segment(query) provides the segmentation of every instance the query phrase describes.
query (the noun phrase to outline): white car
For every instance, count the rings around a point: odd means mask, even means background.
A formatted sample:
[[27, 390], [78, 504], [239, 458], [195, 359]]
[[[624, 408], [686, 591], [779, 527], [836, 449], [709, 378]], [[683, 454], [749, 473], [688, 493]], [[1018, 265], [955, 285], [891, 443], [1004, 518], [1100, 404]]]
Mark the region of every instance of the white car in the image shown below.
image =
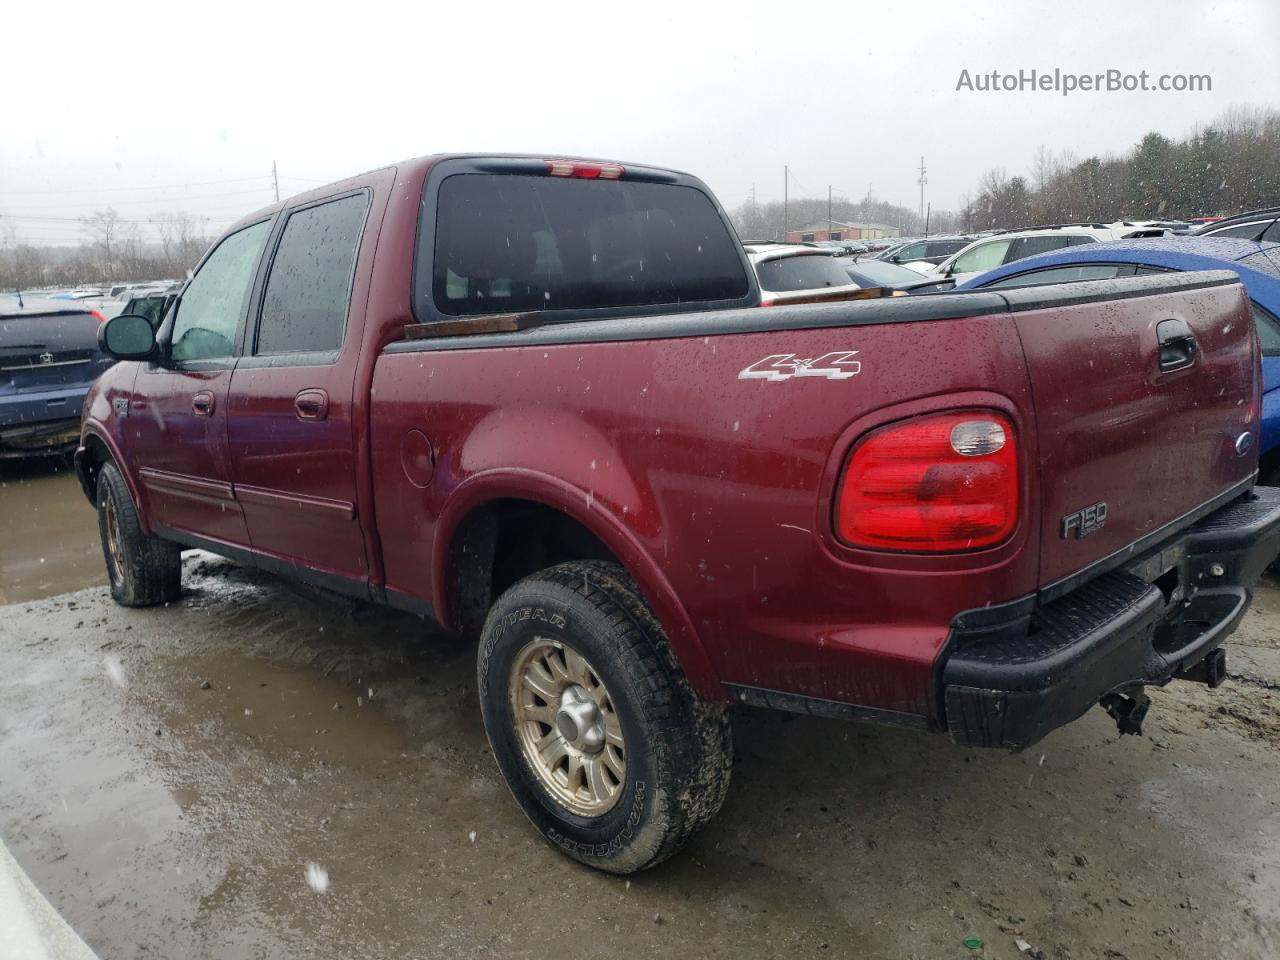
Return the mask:
[[744, 244], [749, 260], [756, 272], [761, 294], [761, 306], [772, 306], [780, 303], [801, 302], [813, 302], [842, 299], [862, 288], [853, 283], [842, 265], [835, 258], [833, 249], [814, 246], [753, 242]]
[[1100, 242], [1136, 237], [1164, 235], [1162, 230], [1137, 228], [1123, 225], [1083, 224], [1064, 225], [1001, 233], [976, 240], [935, 266], [918, 263], [902, 264], [927, 275], [951, 279], [959, 284], [979, 274], [1025, 257], [1087, 243]]

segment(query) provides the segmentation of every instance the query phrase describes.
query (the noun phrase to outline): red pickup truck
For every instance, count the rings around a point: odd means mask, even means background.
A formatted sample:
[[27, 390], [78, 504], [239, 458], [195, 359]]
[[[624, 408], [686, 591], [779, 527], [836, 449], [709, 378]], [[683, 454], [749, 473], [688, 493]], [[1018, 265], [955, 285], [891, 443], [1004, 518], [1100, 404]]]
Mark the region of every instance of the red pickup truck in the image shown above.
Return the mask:
[[143, 317], [118, 316], [101, 328], [101, 347], [118, 360], [87, 397], [77, 464], [84, 491], [97, 508], [113, 597], [129, 606], [179, 598], [181, 547], [195, 547], [435, 619], [479, 640], [478, 677], [484, 723], [502, 775], [536, 828], [568, 855], [611, 872], [637, 871], [669, 856], [720, 807], [730, 775], [730, 701], [943, 732], [959, 744], [1023, 748], [1100, 703], [1126, 732], [1140, 731], [1148, 686], [1180, 677], [1216, 685], [1225, 675], [1220, 644], [1241, 620], [1260, 572], [1280, 549], [1280, 494], [1255, 486], [1260, 366], [1248, 301], [1233, 273], [1170, 274], [1044, 287], [759, 309], [757, 283], [723, 210], [695, 177], [645, 166], [513, 156], [437, 156], [384, 168], [296, 197], [244, 219], [211, 248], [155, 333]]

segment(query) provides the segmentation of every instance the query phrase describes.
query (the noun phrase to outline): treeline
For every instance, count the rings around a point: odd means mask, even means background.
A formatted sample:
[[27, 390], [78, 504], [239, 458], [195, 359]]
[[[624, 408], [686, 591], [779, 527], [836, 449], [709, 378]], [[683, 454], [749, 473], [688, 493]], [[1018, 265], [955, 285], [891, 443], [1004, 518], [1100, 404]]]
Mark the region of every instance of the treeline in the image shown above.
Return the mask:
[[959, 218], [964, 229], [1013, 228], [1060, 222], [1224, 216], [1280, 203], [1280, 111], [1269, 108], [1232, 108], [1209, 124], [1176, 141], [1156, 132], [1148, 133], [1133, 149], [1123, 155], [1091, 156], [1082, 160], [1068, 151], [1053, 153], [1042, 146], [1034, 156], [1029, 176], [1011, 176], [998, 167], [983, 175], [973, 196], [967, 198]]
[[85, 241], [75, 246], [36, 245], [20, 239], [11, 225], [0, 234], [0, 290], [8, 290], [60, 286], [76, 287], [183, 277], [196, 263], [212, 241], [207, 220], [182, 213], [158, 214], [150, 219], [156, 238], [148, 240], [143, 238], [141, 224], [123, 219], [112, 209], [98, 210], [82, 221]]

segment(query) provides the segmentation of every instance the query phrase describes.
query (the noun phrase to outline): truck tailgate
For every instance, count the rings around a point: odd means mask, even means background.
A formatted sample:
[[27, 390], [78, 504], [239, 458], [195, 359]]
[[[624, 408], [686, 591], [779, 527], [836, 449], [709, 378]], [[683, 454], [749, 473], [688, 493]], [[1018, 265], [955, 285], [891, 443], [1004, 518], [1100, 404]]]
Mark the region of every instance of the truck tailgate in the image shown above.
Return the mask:
[[1226, 270], [1128, 278], [1006, 291], [1025, 353], [1032, 388], [1038, 436], [1041, 511], [1040, 584], [1044, 599], [1069, 588], [1073, 575], [1109, 559], [1115, 564], [1151, 534], [1191, 522], [1204, 509], [1246, 485], [1257, 466], [1257, 358], [1251, 310], [1236, 276]]

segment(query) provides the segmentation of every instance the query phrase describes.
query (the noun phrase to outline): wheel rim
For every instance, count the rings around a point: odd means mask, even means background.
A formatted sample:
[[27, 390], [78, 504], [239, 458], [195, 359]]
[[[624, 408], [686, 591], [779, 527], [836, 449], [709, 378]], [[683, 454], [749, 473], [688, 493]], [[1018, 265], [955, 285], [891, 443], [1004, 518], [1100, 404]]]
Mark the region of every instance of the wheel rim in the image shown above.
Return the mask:
[[613, 700], [598, 673], [583, 656], [562, 642], [537, 636], [517, 654], [510, 677], [510, 695], [516, 736], [525, 761], [549, 796], [574, 813], [588, 817], [604, 815], [619, 801], [626, 778], [626, 745]]
[[114, 499], [109, 492], [104, 498], [104, 515], [106, 535], [106, 546], [111, 568], [110, 572], [113, 579], [117, 578], [122, 567], [122, 550], [120, 540], [119, 518]]

